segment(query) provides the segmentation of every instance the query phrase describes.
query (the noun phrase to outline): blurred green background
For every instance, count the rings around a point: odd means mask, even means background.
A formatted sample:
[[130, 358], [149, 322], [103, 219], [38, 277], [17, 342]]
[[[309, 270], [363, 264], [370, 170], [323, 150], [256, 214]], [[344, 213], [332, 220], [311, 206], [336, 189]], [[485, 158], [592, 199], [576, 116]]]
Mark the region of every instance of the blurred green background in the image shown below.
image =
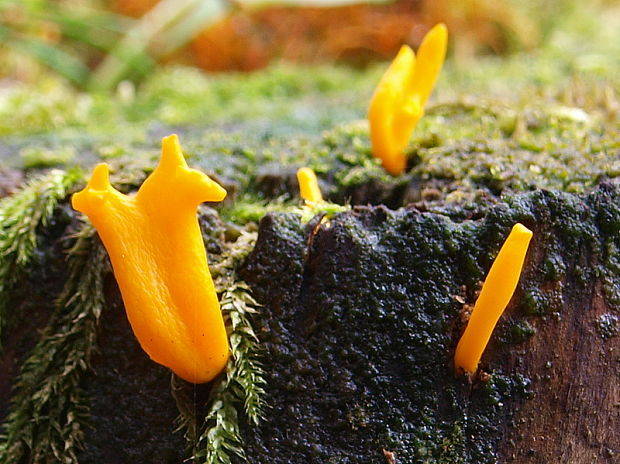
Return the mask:
[[[317, 137], [323, 130], [365, 119], [367, 103], [382, 72], [404, 42], [416, 47], [428, 29], [443, 20], [450, 30], [449, 56], [430, 104], [470, 104], [520, 113], [522, 108], [568, 108], [569, 117], [578, 118], [577, 108], [617, 128], [620, 87], [620, 4], [614, 1], [542, 0], [400, 0], [363, 3], [340, 0], [286, 1], [282, 2], [207, 0], [89, 0], [0, 0], [0, 136], [0, 166], [22, 169], [90, 163], [157, 146], [159, 136], [193, 127], [200, 133], [218, 131], [247, 139], [249, 133], [260, 142], [291, 133]], [[455, 134], [465, 131], [460, 125], [450, 127]]]
[[572, 0], [376, 0], [368, 3], [345, 0], [78, 0], [0, 0], [0, 76], [5, 80], [34, 81], [51, 70], [78, 88], [110, 90], [124, 80], [141, 83], [158, 67], [172, 63], [196, 66], [207, 71], [252, 71], [282, 60], [310, 63], [325, 62], [344, 63], [358, 67], [391, 58], [403, 42], [416, 46], [429, 27], [440, 21], [446, 22], [451, 32], [453, 58], [461, 64], [481, 55], [502, 55], [544, 48], [557, 39], [557, 30], [585, 39], [601, 36], [598, 23], [620, 16], [618, 2], [601, 0], [584, 1]]

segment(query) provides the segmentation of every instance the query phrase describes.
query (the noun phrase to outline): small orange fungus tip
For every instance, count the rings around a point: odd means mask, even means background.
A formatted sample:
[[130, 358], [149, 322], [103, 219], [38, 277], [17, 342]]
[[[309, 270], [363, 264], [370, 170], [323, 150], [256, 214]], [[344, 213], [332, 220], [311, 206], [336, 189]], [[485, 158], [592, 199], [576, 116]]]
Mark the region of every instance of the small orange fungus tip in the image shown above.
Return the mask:
[[402, 174], [406, 167], [406, 159], [405, 150], [411, 134], [424, 113], [424, 107], [435, 85], [446, 55], [448, 33], [445, 25], [441, 23], [433, 27], [424, 38], [416, 56], [408, 45], [403, 46], [381, 79], [370, 102], [368, 114], [373, 155], [380, 159], [385, 169], [393, 175]]
[[468, 322], [467, 326], [457, 346], [454, 359], [455, 368], [457, 372], [474, 373], [477, 369], [482, 354], [500, 317], [508, 304], [517, 286], [529, 244], [533, 234], [530, 230], [521, 224], [517, 223], [502, 246], [487, 276]]
[[297, 172], [297, 176], [299, 184], [300, 192], [301, 197], [307, 202], [313, 203], [322, 202], [323, 198], [319, 187], [318, 180], [313, 170], [306, 167], [302, 167]]
[[119, 285], [129, 321], [141, 346], [154, 361], [170, 368], [180, 377], [192, 383], [202, 383], [213, 379], [226, 365], [229, 355], [228, 339], [216, 292], [208, 267], [206, 252], [197, 218], [197, 209], [200, 203], [207, 201], [221, 201], [227, 192], [202, 172], [189, 168], [184, 158], [176, 134], [163, 139], [162, 154], [159, 164], [142, 185], [135, 196], [124, 195], [112, 187], [109, 181], [109, 170], [106, 164], [97, 165], [86, 187], [72, 196], [72, 204], [75, 209], [87, 215], [97, 230], [109, 254], [116, 279]]

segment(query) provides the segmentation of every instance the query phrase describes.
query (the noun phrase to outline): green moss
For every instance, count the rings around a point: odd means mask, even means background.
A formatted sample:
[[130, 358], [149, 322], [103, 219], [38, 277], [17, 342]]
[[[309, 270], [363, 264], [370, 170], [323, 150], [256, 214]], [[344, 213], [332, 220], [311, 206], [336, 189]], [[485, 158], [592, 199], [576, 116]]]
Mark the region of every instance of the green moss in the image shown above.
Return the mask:
[[542, 291], [537, 288], [532, 288], [527, 291], [523, 296], [521, 300], [520, 304], [525, 314], [530, 315], [536, 315], [540, 316], [544, 315], [548, 312], [549, 308], [549, 302], [545, 295]]
[[21, 157], [23, 166], [26, 169], [51, 167], [65, 165], [71, 162], [75, 157], [75, 152], [70, 148], [66, 148], [61, 151], [57, 151], [47, 150], [41, 147], [29, 147], [20, 151], [19, 156]]
[[515, 374], [510, 376], [498, 374], [493, 374], [490, 379], [485, 385], [483, 389], [487, 395], [487, 400], [491, 405], [501, 407], [503, 406], [502, 401], [507, 398], [513, 396], [521, 397], [522, 398], [530, 396], [532, 393], [530, 388], [531, 380], [521, 374]]
[[80, 385], [86, 372], [90, 367], [92, 355], [97, 348], [97, 331], [101, 314], [105, 304], [103, 284], [109, 265], [106, 252], [91, 225], [83, 225], [77, 234], [78, 238], [69, 250], [69, 272], [65, 286], [57, 301], [56, 307], [38, 342], [22, 365], [9, 413], [3, 425], [0, 448], [0, 461], [7, 463], [29, 462], [52, 463], [61, 460], [70, 463], [77, 463], [77, 456], [88, 419], [89, 407]]
[[542, 269], [546, 280], [554, 282], [558, 282], [562, 280], [566, 274], [566, 264], [563, 259], [561, 255], [557, 252], [553, 253], [552, 252], [548, 252], [545, 260], [542, 265]]
[[501, 340], [505, 343], [523, 343], [529, 338], [536, 334], [536, 329], [532, 326], [530, 322], [526, 320], [515, 320], [508, 323], [504, 329], [504, 332], [501, 336]]
[[49, 226], [58, 205], [62, 202], [81, 176], [81, 172], [75, 169], [68, 172], [53, 170], [43, 176], [33, 178], [17, 193], [0, 201], [0, 348], [2, 344], [5, 326], [12, 320], [17, 319], [9, 310], [10, 295], [19, 281], [27, 275], [27, 270], [32, 263], [41, 244], [40, 230]]

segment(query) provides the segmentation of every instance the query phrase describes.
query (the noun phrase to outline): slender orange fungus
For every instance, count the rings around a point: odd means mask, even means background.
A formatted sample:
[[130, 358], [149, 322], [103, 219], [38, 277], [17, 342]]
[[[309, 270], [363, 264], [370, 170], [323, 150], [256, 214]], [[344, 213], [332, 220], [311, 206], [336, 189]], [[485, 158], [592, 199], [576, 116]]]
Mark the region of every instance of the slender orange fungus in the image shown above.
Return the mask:
[[457, 346], [454, 359], [455, 370], [471, 373], [476, 371], [482, 354], [500, 317], [508, 304], [516, 288], [532, 234], [530, 230], [521, 224], [517, 223], [502, 246], [488, 274], [472, 312], [466, 328]]
[[301, 197], [307, 202], [313, 203], [322, 202], [323, 198], [319, 186], [317, 178], [313, 170], [306, 167], [302, 167], [297, 172], [297, 176], [299, 184], [300, 192]]

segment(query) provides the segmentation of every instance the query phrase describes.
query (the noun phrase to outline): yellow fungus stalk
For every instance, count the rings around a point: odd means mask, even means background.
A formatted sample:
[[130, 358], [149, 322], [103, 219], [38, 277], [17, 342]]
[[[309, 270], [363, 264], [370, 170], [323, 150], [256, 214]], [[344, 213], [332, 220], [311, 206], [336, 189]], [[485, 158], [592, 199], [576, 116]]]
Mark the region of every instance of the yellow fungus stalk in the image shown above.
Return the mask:
[[476, 371], [483, 352], [499, 319], [509, 302], [517, 286], [529, 244], [533, 234], [530, 230], [518, 222], [513, 228], [494, 261], [483, 285], [465, 330], [457, 346], [454, 359], [455, 370], [471, 373]]
[[189, 382], [200, 383], [211, 380], [225, 367], [229, 356], [228, 340], [216, 292], [208, 267], [206, 252], [197, 218], [197, 206], [204, 201], [221, 201], [227, 192], [203, 173], [188, 167], [184, 158], [176, 134], [163, 139], [162, 155], [158, 166], [145, 181], [135, 196], [124, 195], [110, 185], [108, 165], [102, 163], [96, 167], [86, 188], [73, 196], [72, 203], [75, 209], [84, 213], [90, 218], [109, 254], [131, 326], [141, 346], [154, 361], [170, 368], [178, 375]]
[[299, 184], [300, 192], [301, 197], [307, 202], [313, 203], [322, 202], [323, 198], [319, 186], [317, 178], [313, 170], [306, 167], [302, 167], [297, 172], [297, 176]]
[[400, 175], [406, 168], [405, 148], [415, 127], [424, 114], [424, 108], [436, 82], [445, 58], [447, 45], [447, 27], [441, 23], [433, 27], [424, 38], [416, 56], [410, 47], [404, 45], [381, 79], [370, 102], [368, 114], [373, 155], [381, 159], [385, 170], [394, 175]]

